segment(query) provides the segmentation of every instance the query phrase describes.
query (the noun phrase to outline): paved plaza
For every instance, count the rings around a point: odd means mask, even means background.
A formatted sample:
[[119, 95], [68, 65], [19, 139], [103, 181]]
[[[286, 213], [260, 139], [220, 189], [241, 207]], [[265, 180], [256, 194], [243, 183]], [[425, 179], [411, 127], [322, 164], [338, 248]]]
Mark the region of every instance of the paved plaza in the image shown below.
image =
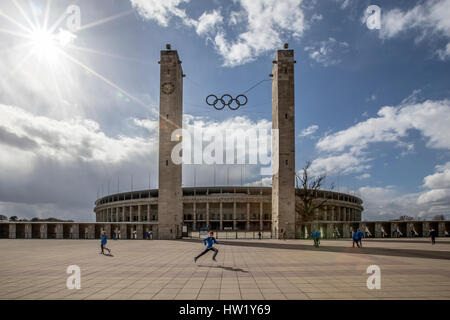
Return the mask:
[[[100, 255], [100, 240], [16, 240], [1, 239], [0, 244], [0, 299], [233, 299], [450, 299], [450, 240], [440, 239], [434, 247], [427, 239], [397, 240], [393, 239], [365, 241], [363, 249], [351, 248], [351, 240], [323, 241], [320, 248], [314, 248], [309, 240], [225, 240], [218, 246], [219, 252], [216, 262], [212, 262], [210, 252], [199, 259], [195, 265], [193, 258], [204, 248], [199, 240], [158, 241], [148, 240], [109, 240], [108, 245], [112, 250], [112, 256]], [[369, 275], [365, 272], [369, 265], [378, 265], [381, 269], [381, 289], [369, 290], [365, 284]], [[67, 290], [66, 283], [68, 276], [66, 270], [69, 265], [78, 265], [81, 270], [81, 289]]]

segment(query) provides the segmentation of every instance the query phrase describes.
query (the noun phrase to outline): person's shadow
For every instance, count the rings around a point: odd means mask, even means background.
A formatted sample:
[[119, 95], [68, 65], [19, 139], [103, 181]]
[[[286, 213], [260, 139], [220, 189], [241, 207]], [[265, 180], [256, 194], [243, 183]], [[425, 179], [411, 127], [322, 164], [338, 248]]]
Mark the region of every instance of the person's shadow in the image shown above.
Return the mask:
[[104, 256], [110, 257], [114, 257], [113, 254], [109, 253], [103, 253]]
[[[228, 271], [232, 271], [239, 272], [247, 273], [249, 272], [240, 268], [237, 268], [225, 266], [215, 265], [217, 266], [211, 266], [214, 268], [220, 268]], [[198, 265], [201, 267], [211, 267], [209, 266], [204, 266]]]

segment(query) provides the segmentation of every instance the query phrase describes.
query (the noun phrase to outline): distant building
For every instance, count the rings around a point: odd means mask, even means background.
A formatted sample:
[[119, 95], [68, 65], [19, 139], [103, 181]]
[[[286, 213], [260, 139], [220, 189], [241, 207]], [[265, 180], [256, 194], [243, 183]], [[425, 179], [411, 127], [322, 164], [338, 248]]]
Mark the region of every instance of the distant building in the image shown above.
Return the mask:
[[0, 221], [4, 220], [8, 220], [8, 217], [4, 215], [0, 215]]

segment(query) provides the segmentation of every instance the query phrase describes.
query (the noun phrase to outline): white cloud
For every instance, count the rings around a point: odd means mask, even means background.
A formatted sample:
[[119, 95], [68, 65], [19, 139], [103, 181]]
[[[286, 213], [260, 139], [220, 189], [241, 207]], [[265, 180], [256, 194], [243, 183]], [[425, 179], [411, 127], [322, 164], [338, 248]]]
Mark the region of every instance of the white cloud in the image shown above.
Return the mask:
[[186, 14], [185, 10], [178, 8], [181, 4], [190, 2], [190, 0], [130, 0], [133, 7], [136, 8], [139, 14], [146, 19], [153, 20], [157, 22], [161, 25], [167, 27], [172, 17], [177, 17], [181, 19], [184, 23], [188, 25], [192, 25], [192, 21]]
[[442, 60], [446, 60], [446, 59], [450, 58], [450, 43], [448, 43], [445, 49], [441, 49], [437, 50], [438, 57]]
[[338, 155], [332, 155], [324, 157], [315, 158], [311, 165], [311, 171], [313, 175], [326, 174], [330, 175], [340, 173], [345, 174], [354, 173], [358, 173], [371, 168], [371, 165], [367, 164], [371, 159], [360, 157], [350, 153], [345, 153]]
[[318, 130], [319, 126], [317, 125], [312, 125], [307, 128], [302, 130], [299, 135], [301, 137], [305, 137], [313, 134]]
[[403, 215], [407, 215], [415, 217], [422, 216], [426, 213], [426, 208], [423, 206], [418, 206], [416, 202], [418, 194], [413, 194], [401, 195], [396, 188], [392, 186], [384, 187], [379, 187], [365, 186], [358, 189], [358, 194], [360, 195], [364, 202], [363, 220], [385, 220], [397, 218]]
[[363, 174], [356, 177], [359, 181], [360, 180], [367, 179], [371, 177], [372, 176], [368, 173], [365, 173]]
[[395, 107], [384, 106], [378, 113], [378, 117], [374, 118], [370, 118], [351, 127], [321, 139], [316, 146], [320, 151], [335, 152], [342, 152], [347, 149], [351, 149], [354, 151], [362, 151], [368, 148], [369, 144], [380, 142], [397, 142], [403, 137], [407, 136], [408, 130], [414, 129], [420, 131], [423, 136], [427, 138], [427, 146], [431, 148], [450, 149], [450, 125], [450, 100], [433, 101], [428, 100], [424, 102], [402, 105]]
[[[436, 35], [450, 38], [450, 0], [430, 0], [418, 4], [412, 8], [406, 11], [396, 8], [382, 13], [382, 25], [380, 31], [380, 38], [387, 39], [395, 37], [409, 30], [416, 29], [420, 31], [420, 35], [416, 39], [416, 41], [420, 41], [431, 35]], [[445, 59], [448, 57], [449, 45], [443, 50], [441, 49], [436, 52], [441, 59]]]
[[[121, 136], [117, 138], [108, 137], [101, 131], [97, 122], [88, 119], [76, 118], [69, 120], [57, 120], [43, 116], [36, 116], [31, 113], [20, 108], [0, 104], [0, 111], [2, 115], [0, 119], [0, 143], [16, 149], [24, 153], [23, 156], [45, 158], [63, 162], [86, 161], [96, 161], [104, 163], [116, 163], [124, 160], [134, 153], [141, 153], [151, 149], [151, 141], [140, 137], [133, 138]], [[3, 154], [2, 159], [9, 158], [8, 154]], [[16, 160], [10, 159], [13, 164]]]
[[338, 64], [341, 62], [341, 56], [347, 52], [349, 47], [348, 42], [340, 42], [335, 39], [331, 37], [328, 40], [319, 42], [311, 46], [307, 46], [303, 49], [308, 53], [309, 57], [318, 63], [324, 65], [325, 67]]
[[422, 193], [418, 199], [418, 204], [437, 204], [446, 205], [450, 206], [450, 162], [448, 162], [443, 165], [439, 165], [435, 167], [436, 172], [432, 174], [425, 177], [423, 187], [429, 189], [431, 189]]
[[215, 44], [217, 51], [224, 57], [224, 66], [235, 66], [253, 61], [258, 56], [279, 47], [283, 43], [282, 38], [285, 33], [290, 34], [295, 37], [299, 37], [303, 34], [305, 27], [304, 15], [301, 6], [302, 0], [271, 1], [261, 0], [240, 0], [239, 2], [245, 12], [247, 25], [246, 30], [238, 35], [236, 39], [228, 40], [224, 31], [217, 33], [215, 40]]
[[216, 25], [220, 24], [223, 22], [223, 18], [220, 13], [219, 11], [214, 10], [210, 13], [205, 12], [199, 17], [198, 22], [196, 29], [197, 34], [202, 35], [207, 34], [213, 31]]
[[351, 173], [360, 172], [371, 167], [369, 155], [370, 147], [375, 143], [395, 143], [400, 150], [399, 157], [414, 153], [414, 143], [401, 141], [408, 137], [409, 130], [418, 130], [426, 139], [426, 147], [440, 149], [450, 149], [450, 126], [450, 100], [434, 101], [427, 100], [421, 103], [413, 102], [394, 107], [382, 107], [378, 113], [378, 117], [368, 119], [358, 123], [346, 129], [324, 137], [317, 142], [316, 148], [322, 155], [313, 161], [312, 166], [317, 172], [338, 173], [336, 172]]
[[180, 8], [181, 5], [189, 2], [189, 0], [130, 0], [140, 15], [146, 19], [157, 21], [161, 26], [168, 26], [171, 17], [177, 17], [187, 26], [195, 28], [197, 33], [212, 40], [215, 48], [224, 60], [224, 66], [232, 67], [253, 61], [259, 56], [281, 46], [286, 36], [297, 38], [302, 35], [306, 27], [302, 5], [303, 0], [270, 1], [266, 0], [237, 0], [236, 3], [240, 5], [241, 10], [231, 12], [228, 23], [232, 26], [239, 25], [239, 30], [244, 30], [234, 38], [230, 38], [228, 31], [224, 27], [218, 28], [223, 22], [223, 18], [219, 11], [214, 10], [210, 13], [204, 12], [197, 20], [189, 17], [185, 10]]

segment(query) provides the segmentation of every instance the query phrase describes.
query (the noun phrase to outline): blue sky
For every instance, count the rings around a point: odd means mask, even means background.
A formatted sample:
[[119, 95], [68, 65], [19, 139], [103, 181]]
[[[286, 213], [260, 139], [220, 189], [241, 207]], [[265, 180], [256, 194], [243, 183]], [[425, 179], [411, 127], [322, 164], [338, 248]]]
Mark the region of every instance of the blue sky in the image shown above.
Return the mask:
[[[199, 124], [219, 130], [231, 127], [271, 127], [271, 83], [266, 81], [248, 92], [249, 103], [238, 111], [216, 111], [203, 102], [208, 93], [239, 95], [260, 80], [269, 80], [275, 51], [285, 43], [295, 50], [296, 169], [300, 170], [307, 160], [313, 161], [314, 172], [327, 174], [329, 183], [334, 183], [337, 189], [361, 195], [365, 203], [364, 218], [368, 220], [393, 218], [405, 214], [423, 218], [450, 212], [450, 0], [417, 1], [291, 0], [247, 0], [225, 1], [152, 0], [52, 1], [22, 0], [17, 2], [1, 2], [0, 8], [0, 70], [5, 76], [0, 81], [0, 107], [3, 115], [0, 121], [0, 213], [25, 217], [54, 216], [79, 220], [93, 220], [93, 203], [98, 193], [116, 192], [118, 178], [120, 191], [129, 190], [132, 174], [134, 190], [147, 188], [150, 173], [151, 187], [157, 187], [157, 114], [159, 102], [159, 54], [167, 42], [178, 50], [186, 76], [184, 84], [184, 119], [186, 127], [191, 128]], [[76, 36], [69, 45], [51, 44], [43, 53], [33, 36], [47, 18], [50, 27], [71, 5], [79, 6], [81, 15], [81, 30], [72, 33]], [[381, 30], [368, 30], [364, 18], [366, 8], [374, 3], [381, 8]], [[256, 167], [245, 166], [243, 183], [269, 183], [270, 178], [258, 176]], [[210, 167], [197, 168], [197, 184], [212, 184], [212, 171]], [[193, 166], [184, 166], [183, 184], [193, 184]], [[230, 168], [231, 183], [240, 184], [240, 167]], [[67, 29], [66, 16], [52, 33]], [[224, 181], [225, 167], [217, 166], [220, 181]]]

